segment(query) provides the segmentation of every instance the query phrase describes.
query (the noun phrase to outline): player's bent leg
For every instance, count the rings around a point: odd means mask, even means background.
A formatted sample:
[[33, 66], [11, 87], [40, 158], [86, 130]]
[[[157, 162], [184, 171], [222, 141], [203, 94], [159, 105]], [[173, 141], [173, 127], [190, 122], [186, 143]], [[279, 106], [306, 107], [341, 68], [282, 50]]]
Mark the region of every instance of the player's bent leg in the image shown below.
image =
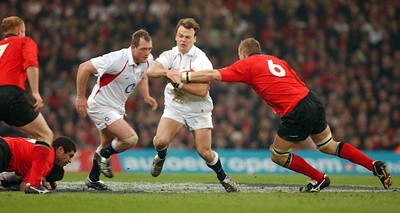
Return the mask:
[[[381, 161], [375, 161], [366, 155], [358, 149], [350, 144], [341, 142], [337, 142], [333, 140], [329, 127], [323, 133], [317, 134], [311, 136], [320, 151], [327, 154], [334, 155], [360, 165], [373, 172], [373, 174], [379, 178], [382, 184], [385, 189], [389, 189], [392, 184], [391, 180], [391, 176], [385, 164]], [[324, 133], [328, 136], [323, 137], [320, 135], [324, 135]]]
[[239, 192], [239, 188], [233, 179], [227, 175], [227, 174], [224, 170], [220, 159], [218, 153], [210, 149], [207, 153], [202, 152], [202, 156], [199, 152], [200, 156], [204, 159], [205, 157], [203, 156], [213, 156], [211, 157], [212, 161], [206, 161], [206, 165], [213, 170], [216, 174], [218, 179], [224, 188], [228, 193], [233, 192]]
[[[168, 146], [161, 147], [156, 145], [157, 144], [156, 139], [157, 141], [157, 137], [156, 135], [153, 139], [153, 144], [157, 151], [157, 153], [154, 157], [150, 168], [150, 172], [153, 177], [157, 177], [161, 174], [163, 167], [167, 154], [168, 150]], [[160, 147], [160, 149], [156, 148], [159, 147]]]
[[330, 182], [329, 178], [326, 174], [322, 173], [314, 168], [310, 165], [302, 158], [290, 152], [290, 150], [284, 149], [277, 149], [274, 144], [270, 146], [271, 157], [272, 161], [282, 166], [295, 172], [303, 174], [307, 176], [311, 179], [306, 187], [300, 188], [300, 191], [307, 192], [316, 192], [321, 190], [324, 188], [329, 186]]
[[161, 119], [157, 128], [156, 136], [153, 139], [153, 144], [157, 152], [157, 153], [154, 157], [150, 168], [150, 172], [153, 177], [156, 177], [160, 175], [167, 155], [169, 143], [173, 140], [177, 133], [183, 128], [183, 124], [175, 120], [168, 117], [163, 116]]
[[117, 150], [123, 150], [118, 152], [120, 152], [128, 150], [136, 146], [137, 143], [139, 138], [138, 137], [138, 136], [135, 132], [135, 134], [127, 138], [123, 139], [118, 139], [117, 142]]
[[99, 152], [96, 151], [94, 155], [95, 161], [97, 162], [99, 169], [102, 174], [108, 178], [112, 178], [113, 176], [112, 168], [110, 158], [106, 158], [101, 156]]
[[30, 123], [26, 125], [20, 127], [20, 129], [26, 132], [32, 136], [34, 138], [39, 141], [47, 142], [50, 146], [52, 144], [54, 135], [52, 131], [47, 124], [42, 114], [40, 112], [39, 115]]

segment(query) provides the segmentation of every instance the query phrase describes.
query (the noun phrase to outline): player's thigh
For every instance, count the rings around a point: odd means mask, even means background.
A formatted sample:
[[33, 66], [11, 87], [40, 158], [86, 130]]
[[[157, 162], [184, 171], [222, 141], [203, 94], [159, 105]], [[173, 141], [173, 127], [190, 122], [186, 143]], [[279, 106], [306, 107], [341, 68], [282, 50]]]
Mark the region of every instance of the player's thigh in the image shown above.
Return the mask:
[[324, 140], [330, 135], [331, 135], [331, 131], [329, 126], [327, 125], [325, 129], [321, 132], [316, 134], [310, 134], [310, 136], [314, 143], [318, 143], [323, 141]]
[[212, 131], [210, 128], [201, 128], [203, 129], [198, 129], [193, 131], [193, 135], [195, 140], [196, 148], [200, 153], [203, 150], [211, 150]]
[[26, 125], [20, 127], [21, 129], [34, 137], [35, 139], [46, 142], [49, 144], [52, 144], [53, 138], [53, 133], [52, 131], [47, 124], [42, 114], [40, 112], [39, 114], [33, 121]]
[[158, 125], [156, 135], [157, 140], [161, 140], [165, 142], [169, 142], [173, 140], [173, 139], [179, 132], [183, 128], [185, 123], [185, 119], [183, 113], [179, 112], [173, 108], [169, 107], [166, 107]]
[[178, 121], [168, 117], [161, 117], [157, 130], [156, 135], [157, 140], [161, 140], [167, 142], [168, 142], [172, 141], [175, 136], [181, 131], [184, 126], [181, 122], [178, 122]]
[[106, 130], [114, 135], [120, 139], [126, 139], [131, 137], [137, 134], [133, 128], [131, 127], [129, 123], [122, 118], [116, 120], [115, 121], [106, 127]]
[[277, 134], [276, 133], [273, 143], [273, 148], [280, 152], [290, 152], [298, 142], [294, 142], [286, 140], [281, 137]]

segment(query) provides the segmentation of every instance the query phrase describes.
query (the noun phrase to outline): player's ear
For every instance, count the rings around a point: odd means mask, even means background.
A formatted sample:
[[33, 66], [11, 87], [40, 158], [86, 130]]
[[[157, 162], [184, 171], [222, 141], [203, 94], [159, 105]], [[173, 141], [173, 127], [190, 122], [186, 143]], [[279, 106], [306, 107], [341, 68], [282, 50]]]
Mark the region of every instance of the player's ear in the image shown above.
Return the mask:
[[63, 154], [64, 152], [64, 148], [61, 146], [60, 145], [57, 149], [57, 153], [59, 154]]

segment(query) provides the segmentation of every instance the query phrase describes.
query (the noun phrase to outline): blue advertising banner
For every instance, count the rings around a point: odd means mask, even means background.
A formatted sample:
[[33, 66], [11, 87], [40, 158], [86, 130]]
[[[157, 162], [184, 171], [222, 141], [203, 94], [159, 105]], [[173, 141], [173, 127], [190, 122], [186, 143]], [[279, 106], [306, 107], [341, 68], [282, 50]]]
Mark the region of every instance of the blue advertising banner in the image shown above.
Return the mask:
[[[267, 174], [292, 173], [291, 171], [275, 164], [270, 159], [270, 154], [268, 150], [232, 150], [222, 149], [217, 151], [221, 159], [224, 168], [228, 173], [259, 174]], [[340, 158], [321, 153], [316, 150], [300, 150], [292, 152], [303, 157], [309, 163], [320, 171], [330, 174], [371, 174], [371, 172], [361, 166]], [[168, 156], [163, 169], [163, 173], [194, 173], [213, 172], [208, 168], [203, 159], [200, 158], [195, 150], [187, 150], [169, 149]], [[136, 150], [130, 150], [119, 154], [119, 158], [123, 172], [131, 172], [148, 173], [153, 157], [156, 153], [154, 149], [140, 149]], [[400, 174], [400, 155], [392, 151], [369, 151], [364, 153], [371, 157], [371, 158], [384, 161], [392, 175], [396, 174]]]

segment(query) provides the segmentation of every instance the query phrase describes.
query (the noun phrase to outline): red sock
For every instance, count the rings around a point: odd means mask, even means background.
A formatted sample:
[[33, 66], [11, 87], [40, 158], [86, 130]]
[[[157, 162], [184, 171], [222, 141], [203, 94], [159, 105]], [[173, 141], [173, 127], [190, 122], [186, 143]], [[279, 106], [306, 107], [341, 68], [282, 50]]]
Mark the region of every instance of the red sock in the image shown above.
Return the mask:
[[338, 148], [338, 152], [337, 155], [341, 158], [343, 158], [348, 160], [352, 162], [363, 166], [367, 169], [371, 171], [373, 170], [373, 162], [374, 160], [370, 158], [359, 150], [350, 144], [346, 143], [340, 143]]
[[302, 158], [301, 157], [294, 154], [291, 154], [291, 160], [290, 164], [287, 168], [298, 173], [304, 174], [305, 175], [309, 177], [313, 180], [315, 180], [319, 182], [323, 180], [324, 178], [324, 173], [322, 173], [314, 168], [310, 165]]
[[50, 150], [49, 146], [46, 142], [37, 141], [33, 149], [32, 155], [32, 159], [31, 174], [29, 178], [29, 182], [31, 186], [37, 187], [41, 184], [41, 180], [44, 176], [44, 171], [46, 167], [45, 161], [46, 163]]

